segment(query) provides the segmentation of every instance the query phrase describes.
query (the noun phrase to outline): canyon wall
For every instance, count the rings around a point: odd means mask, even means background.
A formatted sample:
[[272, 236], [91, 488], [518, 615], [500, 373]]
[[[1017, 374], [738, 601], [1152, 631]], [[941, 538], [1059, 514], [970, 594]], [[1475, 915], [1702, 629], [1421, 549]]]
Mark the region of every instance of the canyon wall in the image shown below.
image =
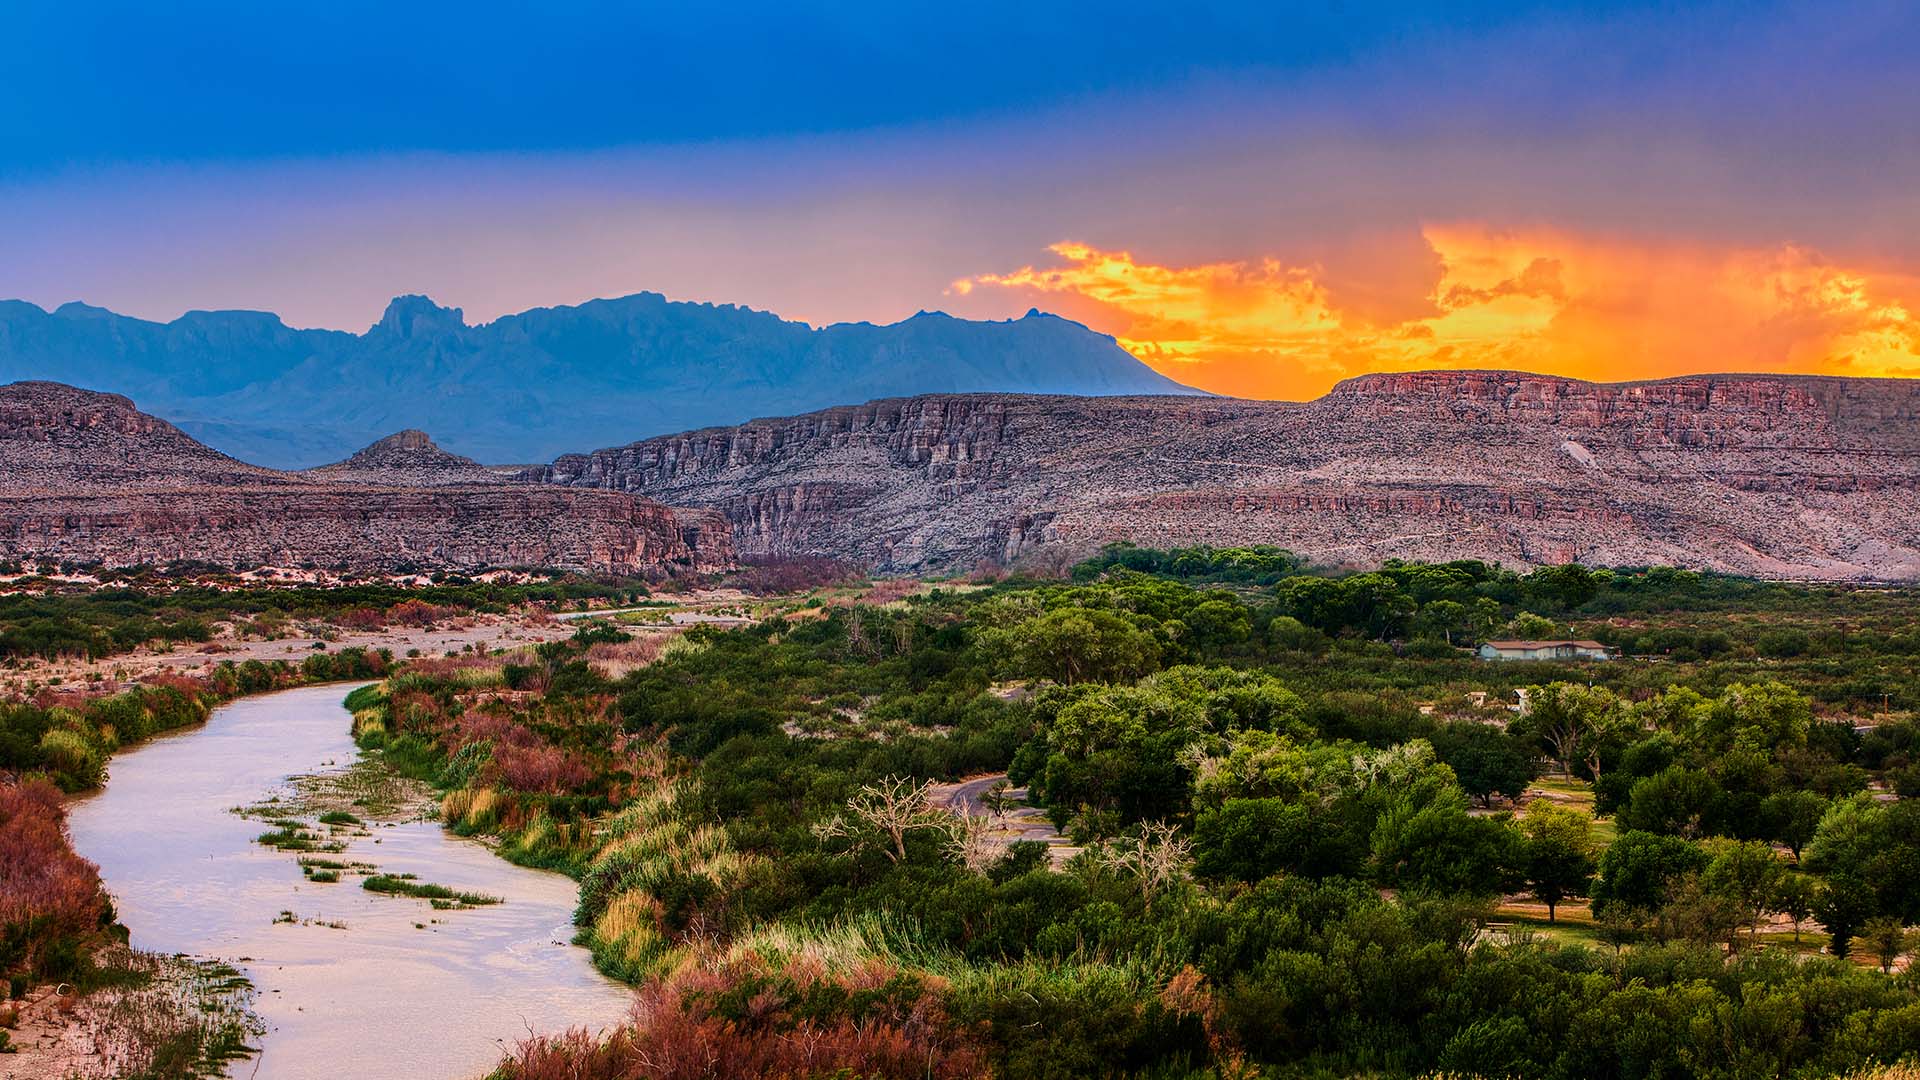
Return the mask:
[[1716, 375], [1614, 385], [1504, 372], [1427, 372], [1357, 377], [1311, 403], [1273, 403], [1214, 398], [936, 395], [888, 400], [669, 436], [557, 460], [526, 479], [627, 492], [725, 513], [742, 553], [831, 554], [889, 571], [968, 569], [980, 561], [1007, 564], [1050, 550], [1069, 556], [1122, 538], [1147, 545], [1276, 543], [1327, 563], [1371, 564], [1387, 557], [1486, 558], [1519, 566], [1572, 560], [1609, 565], [1673, 564], [1765, 576], [1897, 580], [1920, 578], [1920, 382], [1798, 376]]

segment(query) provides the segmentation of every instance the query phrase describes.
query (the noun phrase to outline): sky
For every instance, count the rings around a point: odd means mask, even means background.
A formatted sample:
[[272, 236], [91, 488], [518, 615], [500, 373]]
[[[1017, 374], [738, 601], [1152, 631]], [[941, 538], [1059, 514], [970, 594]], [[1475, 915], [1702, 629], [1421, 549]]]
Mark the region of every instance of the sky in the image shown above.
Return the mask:
[[1365, 371], [1491, 366], [1618, 381], [1714, 370], [1920, 376], [1920, 10], [1910, 3], [1484, 4], [911, 4], [317, 3], [79, 4], [15, 0], [0, 35], [0, 295], [52, 306], [75, 299], [158, 320], [193, 309], [271, 309], [293, 325], [365, 330], [395, 294], [425, 293], [480, 322], [523, 309], [651, 290], [679, 299], [740, 303], [809, 322], [894, 321], [924, 309], [1000, 319], [1037, 307], [1083, 321], [1180, 382], [1224, 393], [1300, 400]]

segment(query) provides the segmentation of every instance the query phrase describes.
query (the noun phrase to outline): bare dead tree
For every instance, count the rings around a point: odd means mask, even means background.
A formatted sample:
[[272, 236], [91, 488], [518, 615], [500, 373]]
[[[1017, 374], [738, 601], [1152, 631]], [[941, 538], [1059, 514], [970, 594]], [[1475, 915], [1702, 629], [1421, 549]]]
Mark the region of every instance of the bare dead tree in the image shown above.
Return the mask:
[[1135, 878], [1140, 887], [1145, 907], [1150, 910], [1153, 898], [1170, 886], [1185, 878], [1190, 861], [1191, 842], [1180, 834], [1175, 826], [1164, 822], [1146, 822], [1135, 836], [1111, 841], [1098, 850], [1101, 864], [1123, 875]]
[[987, 813], [979, 816], [964, 812], [953, 815], [948, 840], [948, 851], [967, 869], [976, 873], [985, 873], [1005, 852], [998, 836], [1006, 829], [1007, 819], [1004, 813], [991, 810]]
[[932, 780], [919, 783], [900, 777], [888, 777], [875, 784], [865, 785], [848, 800], [847, 811], [815, 826], [814, 833], [821, 838], [848, 838], [858, 846], [877, 835], [886, 841], [883, 851], [896, 864], [905, 859], [907, 835], [913, 831], [930, 829], [951, 833], [955, 818], [932, 806], [930, 799]]

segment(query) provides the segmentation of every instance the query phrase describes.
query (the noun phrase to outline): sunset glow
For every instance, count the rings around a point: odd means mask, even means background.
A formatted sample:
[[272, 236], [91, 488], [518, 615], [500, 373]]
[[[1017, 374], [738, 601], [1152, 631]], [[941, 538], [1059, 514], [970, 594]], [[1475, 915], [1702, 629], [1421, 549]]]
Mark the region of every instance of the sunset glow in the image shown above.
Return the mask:
[[1372, 371], [1442, 368], [1516, 369], [1610, 381], [1732, 370], [1887, 376], [1920, 375], [1920, 279], [1907, 272], [1845, 266], [1801, 245], [1718, 251], [1696, 246], [1611, 240], [1548, 229], [1504, 229], [1481, 223], [1433, 223], [1420, 230], [1435, 267], [1422, 316], [1380, 323], [1360, 315], [1327, 283], [1320, 267], [1269, 259], [1165, 266], [1123, 250], [1106, 250], [1075, 241], [1052, 246], [1059, 263], [980, 275], [953, 283], [963, 297], [983, 288], [1019, 293], [1114, 335], [1125, 348], [1155, 368], [1197, 387], [1235, 395], [1296, 399], [1316, 396], [1341, 379]]

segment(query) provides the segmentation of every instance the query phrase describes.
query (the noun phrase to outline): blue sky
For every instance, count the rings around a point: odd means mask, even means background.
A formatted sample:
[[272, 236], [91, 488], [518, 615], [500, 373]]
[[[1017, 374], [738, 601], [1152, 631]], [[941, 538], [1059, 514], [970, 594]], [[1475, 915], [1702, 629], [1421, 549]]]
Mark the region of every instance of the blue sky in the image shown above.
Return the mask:
[[[1001, 318], [1036, 305], [1089, 321], [1182, 380], [1243, 393], [1306, 394], [1358, 369], [1471, 362], [1626, 377], [1720, 366], [1892, 373], [1920, 363], [1907, 349], [1920, 299], [1920, 5], [1898, 3], [1508, 4], [689, 4], [23, 3], [0, 12], [0, 293], [50, 307], [74, 298], [155, 319], [202, 307], [276, 310], [295, 325], [365, 329], [393, 294], [424, 292], [477, 318], [637, 291], [748, 304], [814, 322], [901, 319], [924, 307]], [[1110, 272], [1164, 283], [1145, 294], [1114, 289]], [[1506, 306], [1458, 313], [1446, 305], [1484, 294]], [[1532, 268], [1533, 310], [1509, 284]]]
[[15, 175], [75, 164], [351, 155], [426, 150], [459, 152], [573, 150], [852, 131], [973, 120], [1113, 95], [1141, 97], [1211, 78], [1282, 87], [1396, 52], [1451, 49], [1489, 33], [1540, 22], [1544, 11], [1562, 26], [1607, 24], [1574, 6], [1460, 3], [1442, 5], [1025, 3], [921, 4], [311, 3], [80, 4], [30, 2], [11, 6], [0, 62], [8, 92], [0, 104], [0, 141]]

